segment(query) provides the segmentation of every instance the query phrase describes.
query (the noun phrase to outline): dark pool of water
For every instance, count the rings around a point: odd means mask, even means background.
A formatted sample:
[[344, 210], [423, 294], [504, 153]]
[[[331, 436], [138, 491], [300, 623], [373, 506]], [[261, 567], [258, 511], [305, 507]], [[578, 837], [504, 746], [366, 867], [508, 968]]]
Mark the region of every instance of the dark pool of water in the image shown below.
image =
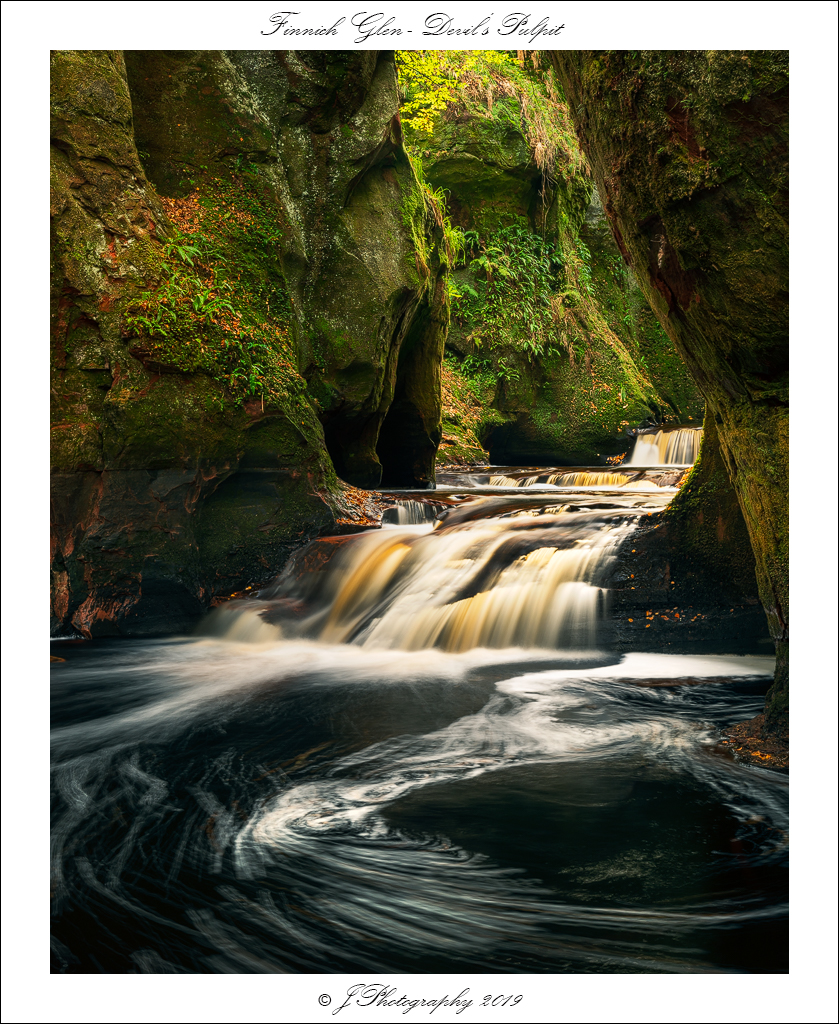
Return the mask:
[[786, 777], [734, 762], [716, 748], [717, 729], [757, 714], [771, 675], [771, 659], [511, 650], [398, 651], [275, 639], [251, 644], [210, 637], [52, 645], [66, 661], [53, 665], [53, 971], [72, 973], [460, 972], [465, 971], [610, 973], [779, 972], [786, 971]]

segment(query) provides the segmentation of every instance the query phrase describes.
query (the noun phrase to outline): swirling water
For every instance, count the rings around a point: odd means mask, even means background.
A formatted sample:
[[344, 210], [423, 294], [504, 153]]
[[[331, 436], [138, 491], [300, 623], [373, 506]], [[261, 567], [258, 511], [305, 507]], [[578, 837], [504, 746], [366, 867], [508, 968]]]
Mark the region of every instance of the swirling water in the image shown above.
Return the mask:
[[757, 714], [772, 673], [772, 659], [726, 655], [614, 654], [596, 630], [605, 602], [598, 579], [645, 503], [667, 500], [659, 495], [602, 495], [595, 510], [590, 494], [479, 499], [447, 512], [440, 525], [393, 526], [348, 540], [327, 565], [307, 574], [294, 567], [255, 601], [232, 603], [210, 615], [200, 635], [175, 639], [62, 643], [54, 670], [53, 789], [54, 971], [90, 973], [457, 972], [683, 973], [778, 972], [786, 970], [786, 777], [734, 762], [717, 749], [718, 729]]

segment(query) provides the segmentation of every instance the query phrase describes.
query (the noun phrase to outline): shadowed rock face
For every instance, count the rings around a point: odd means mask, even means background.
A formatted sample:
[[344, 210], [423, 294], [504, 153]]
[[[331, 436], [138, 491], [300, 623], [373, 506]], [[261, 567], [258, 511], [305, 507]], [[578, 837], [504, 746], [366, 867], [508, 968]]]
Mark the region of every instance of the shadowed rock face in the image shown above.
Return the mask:
[[572, 109], [580, 139], [590, 159], [615, 240], [706, 399], [718, 433], [721, 454], [741, 508], [756, 559], [759, 590], [779, 656], [776, 681], [767, 699], [766, 727], [773, 731], [787, 728], [788, 562], [788, 255], [787, 224], [788, 148], [787, 53], [744, 51], [613, 52], [555, 51], [549, 55]]
[[[391, 52], [307, 53], [230, 53], [230, 57], [265, 110], [277, 138], [288, 185], [284, 197], [295, 240], [284, 262], [298, 327], [300, 369], [320, 403], [328, 448], [340, 477], [360, 486], [402, 483], [426, 488], [434, 485], [434, 459], [441, 434], [439, 370], [448, 319], [448, 300], [435, 242], [427, 266], [417, 259], [409, 229], [418, 187], [402, 144], [396, 76]], [[391, 454], [396, 450], [403, 456], [398, 469]], [[433, 234], [430, 222], [418, 228]]]
[[[416, 355], [439, 364], [448, 309], [430, 226], [402, 216], [405, 197], [417, 184], [399, 139], [396, 84], [391, 55], [379, 53], [282, 53], [56, 51], [52, 63], [52, 252], [53, 628], [93, 634], [168, 632], [186, 628], [214, 598], [275, 575], [292, 550], [311, 536], [367, 522], [334, 475], [360, 483], [378, 483], [380, 428], [396, 398], [386, 437], [410, 457], [412, 487], [433, 485], [433, 461], [440, 430], [439, 390], [432, 369], [417, 377], [407, 372]], [[236, 404], [212, 375], [150, 358], [148, 341], [126, 324], [126, 308], [160, 282], [165, 240], [173, 235], [165, 204], [188, 197], [197, 181], [239, 182], [246, 167], [254, 212], [280, 226], [276, 252], [262, 256], [262, 277], [287, 296], [299, 374], [289, 367], [286, 391]], [[415, 259], [412, 232], [427, 233], [431, 255], [421, 273]], [[279, 322], [269, 309], [265, 324]]]
[[715, 645], [729, 652], [771, 652], [766, 620], [757, 595], [754, 559], [746, 527], [722, 457], [713, 415], [706, 416], [700, 457], [672, 502], [662, 511], [642, 518], [630, 542], [621, 547], [613, 575], [607, 582], [611, 598], [610, 606], [618, 645], [627, 650], [690, 650]]
[[[382, 482], [382, 463], [377, 450], [383, 423], [397, 398], [382, 444], [393, 448], [392, 434], [417, 436], [409, 451], [413, 486], [434, 486], [434, 455], [440, 439], [440, 400], [433, 373], [423, 372], [406, 391], [408, 351], [420, 347], [427, 363], [440, 363], [448, 315], [447, 295], [434, 240], [430, 241], [431, 258], [425, 266], [416, 259], [410, 221], [420, 233], [433, 233], [411, 203], [419, 188], [402, 144], [395, 70], [391, 52], [243, 51], [208, 53], [128, 52], [127, 59], [139, 147], [150, 154], [150, 172], [159, 188], [177, 195], [196, 166], [243, 159], [260, 167], [283, 217], [285, 236], [279, 258], [292, 309], [299, 370], [317, 402], [330, 456], [341, 479], [362, 487]], [[404, 424], [396, 408], [405, 409]]]

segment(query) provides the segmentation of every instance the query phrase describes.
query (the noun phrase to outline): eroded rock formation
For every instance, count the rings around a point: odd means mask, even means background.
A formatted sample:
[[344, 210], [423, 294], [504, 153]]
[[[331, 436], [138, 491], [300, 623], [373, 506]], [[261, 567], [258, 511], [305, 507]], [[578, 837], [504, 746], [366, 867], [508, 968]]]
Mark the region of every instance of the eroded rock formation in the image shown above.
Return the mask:
[[549, 54], [573, 111], [580, 140], [589, 156], [616, 242], [705, 397], [718, 432], [721, 453], [738, 499], [756, 558], [759, 589], [777, 651], [777, 679], [767, 698], [766, 728], [777, 731], [786, 729], [788, 641], [788, 242], [787, 238], [788, 132], [787, 52], [736, 51], [620, 52], [557, 51]]
[[[321, 532], [367, 523], [363, 505], [335, 478], [370, 485], [389, 475], [418, 487], [433, 484], [434, 455], [440, 431], [438, 368], [449, 309], [433, 228], [399, 135], [396, 78], [391, 54], [55, 51], [52, 69], [53, 628], [95, 635], [183, 629], [215, 598], [276, 574], [293, 547]], [[378, 456], [381, 426], [390, 412], [387, 442]]]

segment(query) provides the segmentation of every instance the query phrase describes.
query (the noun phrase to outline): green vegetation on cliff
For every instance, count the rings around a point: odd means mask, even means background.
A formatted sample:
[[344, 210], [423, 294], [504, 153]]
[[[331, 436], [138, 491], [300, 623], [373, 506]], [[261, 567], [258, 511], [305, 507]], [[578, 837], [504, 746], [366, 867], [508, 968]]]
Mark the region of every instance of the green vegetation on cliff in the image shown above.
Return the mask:
[[[438, 197], [445, 195], [451, 220], [463, 233], [463, 254], [451, 278], [452, 318], [447, 344], [449, 373], [461, 376], [463, 390], [480, 395], [485, 417], [470, 427], [469, 446], [478, 441], [491, 450], [495, 461], [598, 463], [627, 450], [631, 442], [624, 430], [650, 419], [692, 420], [702, 416], [702, 403], [678, 355], [650, 313], [609, 234], [586, 163], [573, 132], [570, 115], [549, 71], [539, 66], [537, 54], [527, 62], [503, 51], [414, 51], [396, 54], [403, 94], [402, 118], [407, 146], [422, 156], [425, 174]], [[464, 440], [450, 413], [443, 427], [450, 443], [440, 449], [439, 460], [447, 461]], [[466, 405], [458, 417], [472, 419]]]
[[[236, 394], [263, 394], [289, 359], [306, 384], [306, 397], [323, 425], [326, 448], [340, 478], [369, 487], [394, 474], [392, 452], [384, 461], [378, 448], [384, 422], [398, 398], [404, 415], [390, 418], [387, 441], [392, 449], [394, 434], [403, 435], [396, 446], [416, 468], [415, 486], [433, 484], [433, 451], [439, 438], [440, 402], [432, 377], [406, 397], [411, 330], [422, 321], [442, 353], [442, 327], [448, 320], [445, 290], [437, 287], [448, 266], [439, 210], [417, 177], [402, 144], [397, 114], [397, 82], [392, 56], [384, 53], [309, 53], [304, 61], [292, 50], [277, 55], [240, 51], [178, 54], [147, 52], [128, 55], [129, 80], [135, 100], [136, 133], [152, 178], [173, 201], [196, 201], [203, 210], [203, 228], [211, 237], [222, 260], [215, 273], [238, 293], [235, 305], [249, 331], [248, 310], [270, 317], [271, 328], [247, 337], [242, 354], [207, 346], [215, 374], [234, 379]], [[249, 264], [225, 249], [225, 239], [235, 244], [251, 235], [258, 239]], [[248, 218], [239, 231], [223, 213], [233, 207]], [[245, 294], [252, 283], [259, 294]]]
[[251, 397], [282, 403], [288, 395], [299, 393], [304, 383], [294, 370], [295, 356], [290, 338], [291, 310], [278, 256], [286, 231], [258, 173], [233, 173], [226, 179], [208, 178], [196, 183], [187, 199], [160, 199], [173, 227], [159, 254], [157, 288], [145, 292], [127, 309], [126, 324], [144, 340], [134, 353], [147, 361], [188, 373], [203, 372], [220, 384], [236, 405]]
[[[292, 549], [319, 532], [369, 525], [368, 505], [336, 478], [377, 483], [383, 470], [395, 477], [403, 466], [413, 486], [433, 482], [434, 455], [440, 436], [440, 365], [448, 313], [444, 258], [439, 258], [434, 211], [423, 204], [406, 230], [399, 200], [419, 187], [398, 130], [396, 77], [392, 57], [375, 53], [309, 53], [305, 66], [294, 54], [206, 51], [56, 51], [52, 56], [52, 277], [53, 627], [95, 634], [181, 629], [218, 597], [277, 574]], [[425, 272], [418, 276], [416, 249], [421, 244]], [[389, 428], [379, 454], [381, 427], [389, 415]]]
[[[559, 101], [552, 76], [540, 69], [538, 53], [532, 53], [530, 67], [509, 52], [480, 50], [458, 51], [397, 51], [396, 59], [403, 95], [400, 118], [413, 147], [429, 156], [440, 139], [451, 144], [451, 167], [463, 170], [468, 181], [487, 169], [470, 166], [464, 155], [470, 152], [465, 140], [474, 147], [486, 146], [502, 167], [509, 164], [509, 140], [502, 138], [505, 132], [524, 138], [541, 172], [550, 174], [558, 170], [570, 179], [584, 166], [567, 107]], [[492, 214], [485, 207], [475, 213], [480, 219]], [[508, 201], [508, 196], [496, 195], [495, 202], [502, 204]], [[457, 125], [447, 135], [445, 125]]]

